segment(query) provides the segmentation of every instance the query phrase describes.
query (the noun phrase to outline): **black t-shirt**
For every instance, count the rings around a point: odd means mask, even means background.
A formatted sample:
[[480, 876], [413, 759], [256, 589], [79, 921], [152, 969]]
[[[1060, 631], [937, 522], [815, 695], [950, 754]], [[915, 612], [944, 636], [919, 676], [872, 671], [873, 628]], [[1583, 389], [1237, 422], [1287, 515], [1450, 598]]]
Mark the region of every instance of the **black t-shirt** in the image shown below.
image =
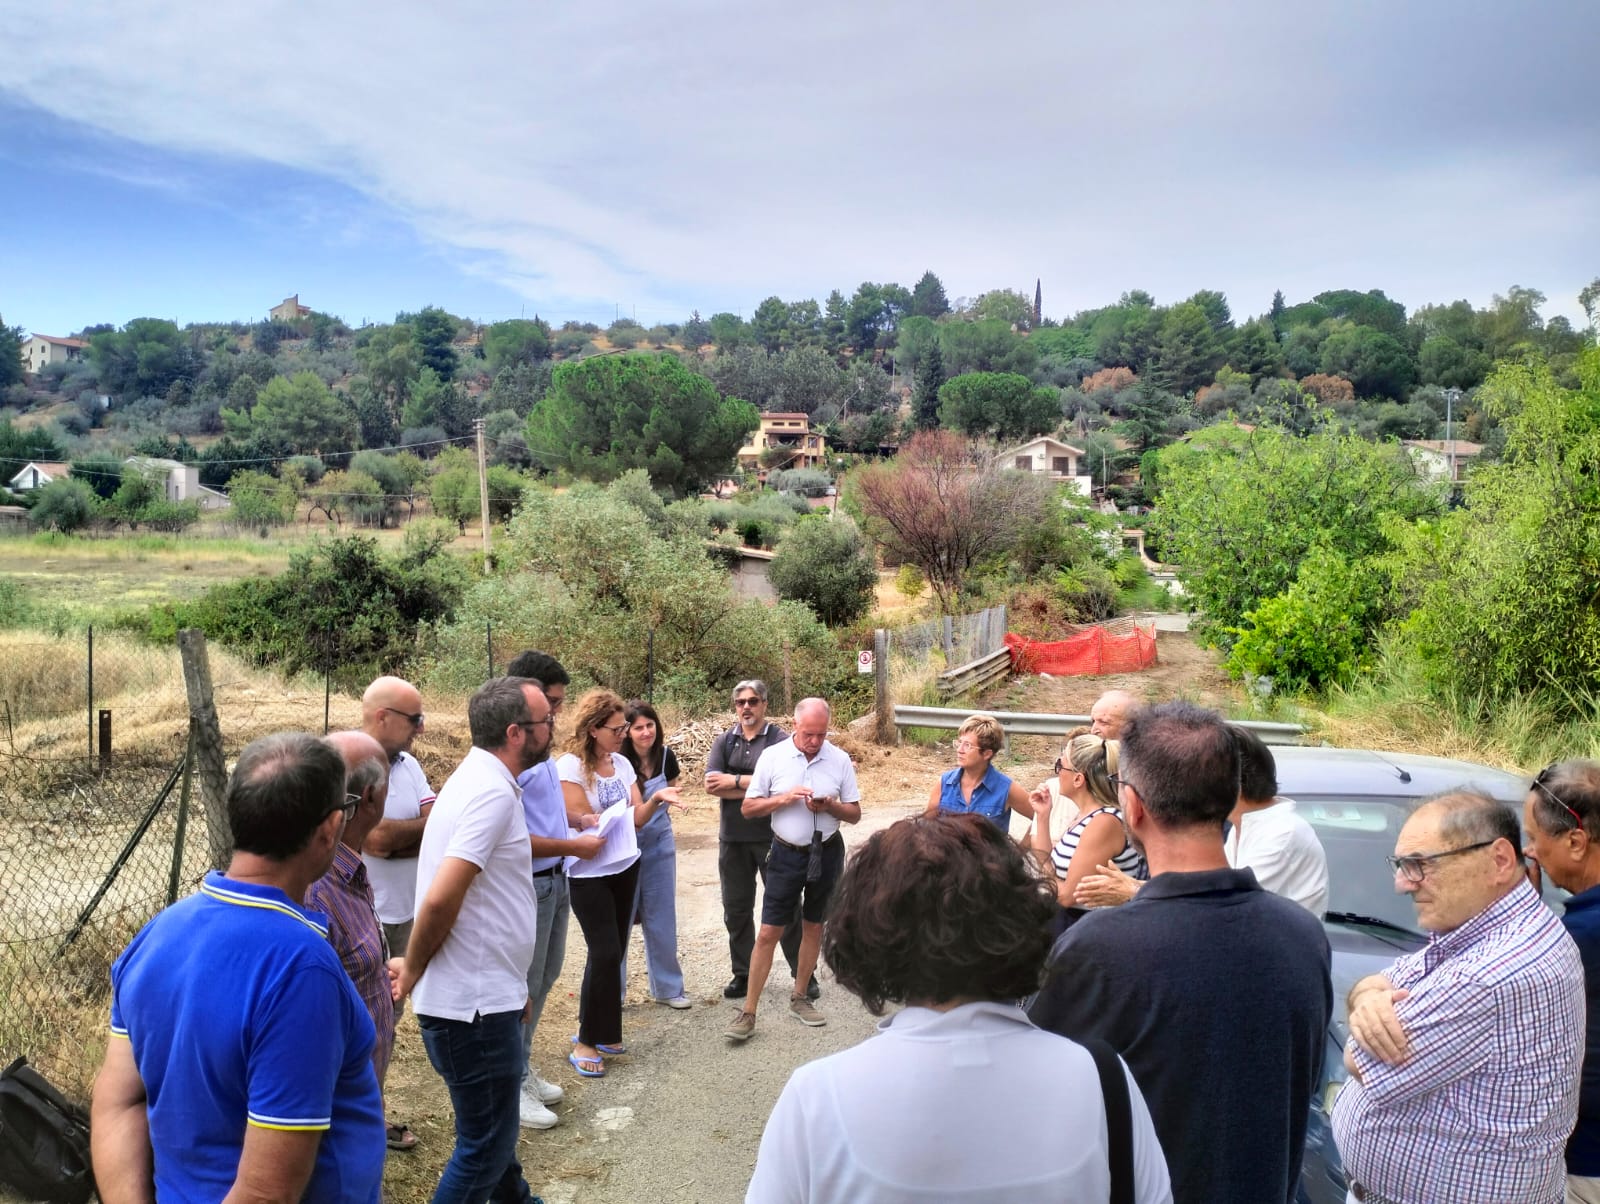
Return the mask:
[[1278, 1204], [1295, 1200], [1312, 1097], [1319, 1087], [1332, 998], [1329, 943], [1320, 922], [1303, 908], [1260, 888], [1251, 870], [1228, 869], [1156, 875], [1125, 906], [1091, 911], [1056, 941], [1045, 983], [1028, 1012], [1038, 1026], [1073, 1039], [1097, 1036], [1121, 1054], [1146, 1101], [1170, 1169], [1175, 1204]]
[[[706, 773], [719, 772], [743, 775], [748, 779], [763, 751], [788, 739], [788, 734], [775, 724], [768, 723], [754, 741], [745, 740], [738, 724], [718, 737], [707, 757]], [[752, 819], [742, 816], [740, 799], [721, 799], [719, 838], [724, 841], [770, 841], [772, 836], [770, 816]]]

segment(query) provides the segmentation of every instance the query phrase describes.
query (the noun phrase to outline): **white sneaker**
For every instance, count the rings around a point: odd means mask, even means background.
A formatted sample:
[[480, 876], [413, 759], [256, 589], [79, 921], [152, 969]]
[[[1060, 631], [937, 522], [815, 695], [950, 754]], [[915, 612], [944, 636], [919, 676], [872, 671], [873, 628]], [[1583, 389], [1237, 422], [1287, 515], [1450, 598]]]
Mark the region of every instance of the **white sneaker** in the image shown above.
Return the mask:
[[677, 1010], [685, 1010], [693, 1008], [693, 1000], [686, 995], [681, 993], [677, 996], [669, 999], [658, 999], [655, 1001]]
[[544, 1104], [536, 1095], [525, 1088], [520, 1095], [519, 1108], [519, 1122], [522, 1127], [537, 1129], [548, 1129], [555, 1126], [559, 1119], [558, 1115]]
[[560, 1103], [564, 1098], [564, 1089], [559, 1085], [544, 1079], [537, 1070], [530, 1069], [528, 1078], [524, 1086], [524, 1092], [536, 1096], [539, 1101], [547, 1105]]

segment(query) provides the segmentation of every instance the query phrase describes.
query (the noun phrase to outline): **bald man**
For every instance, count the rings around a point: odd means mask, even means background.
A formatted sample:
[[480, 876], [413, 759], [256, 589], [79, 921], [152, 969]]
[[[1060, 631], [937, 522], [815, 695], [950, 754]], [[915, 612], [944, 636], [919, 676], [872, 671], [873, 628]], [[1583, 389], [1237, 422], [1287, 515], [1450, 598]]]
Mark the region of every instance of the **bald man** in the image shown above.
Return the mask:
[[[328, 917], [328, 938], [372, 1019], [376, 1035], [372, 1062], [382, 1091], [393, 1046], [395, 1015], [387, 966], [389, 954], [374, 906], [367, 870], [360, 854], [362, 844], [383, 816], [389, 781], [389, 756], [377, 740], [361, 731], [342, 731], [324, 738], [339, 752], [346, 769], [345, 793], [360, 801], [341, 834], [332, 865], [306, 892], [306, 907]], [[403, 1123], [388, 1125], [387, 1142], [391, 1148], [411, 1149], [417, 1141]]]
[[410, 748], [425, 727], [421, 696], [415, 686], [399, 677], [383, 676], [370, 683], [362, 698], [362, 731], [380, 745], [389, 762], [389, 786], [381, 819], [367, 836], [362, 850], [379, 918], [390, 949], [399, 957], [409, 943], [414, 914], [416, 860], [435, 794]]
[[1102, 694], [1090, 710], [1091, 732], [1107, 740], [1120, 739], [1124, 728], [1130, 716], [1143, 705], [1132, 693], [1119, 689], [1113, 689]]

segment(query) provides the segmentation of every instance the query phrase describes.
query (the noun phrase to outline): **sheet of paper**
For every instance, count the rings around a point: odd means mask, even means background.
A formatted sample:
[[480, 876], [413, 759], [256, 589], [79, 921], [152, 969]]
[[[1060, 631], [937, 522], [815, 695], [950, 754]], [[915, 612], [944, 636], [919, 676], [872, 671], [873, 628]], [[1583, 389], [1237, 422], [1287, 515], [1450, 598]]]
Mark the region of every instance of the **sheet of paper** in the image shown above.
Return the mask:
[[[638, 856], [639, 851], [631, 801], [624, 800], [608, 808], [600, 814], [597, 826], [587, 831], [600, 836], [604, 842], [601, 851], [592, 859], [569, 857], [565, 860], [566, 872], [571, 877], [599, 877], [622, 871]], [[579, 831], [573, 830], [570, 835], [580, 835]]]

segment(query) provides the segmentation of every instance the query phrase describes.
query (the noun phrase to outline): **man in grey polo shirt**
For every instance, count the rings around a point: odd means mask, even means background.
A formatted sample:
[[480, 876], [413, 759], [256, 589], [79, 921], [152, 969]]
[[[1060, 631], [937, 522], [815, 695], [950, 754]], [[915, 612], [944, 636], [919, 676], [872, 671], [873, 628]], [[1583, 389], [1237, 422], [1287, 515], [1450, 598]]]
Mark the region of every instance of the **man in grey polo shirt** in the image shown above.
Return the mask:
[[[795, 984], [805, 983], [816, 967], [827, 900], [844, 867], [844, 847], [839, 824], [860, 821], [860, 797], [853, 765], [846, 754], [826, 739], [831, 712], [826, 700], [809, 697], [796, 705], [794, 736], [762, 752], [741, 809], [746, 817], [771, 816], [773, 840], [768, 856], [762, 918], [750, 964], [749, 988], [744, 1007], [723, 1033], [731, 1040], [744, 1041], [753, 1034], [758, 1003], [785, 925], [799, 905], [802, 918], [802, 938]], [[809, 1027], [827, 1023], [803, 992], [791, 995], [790, 1010]]]

